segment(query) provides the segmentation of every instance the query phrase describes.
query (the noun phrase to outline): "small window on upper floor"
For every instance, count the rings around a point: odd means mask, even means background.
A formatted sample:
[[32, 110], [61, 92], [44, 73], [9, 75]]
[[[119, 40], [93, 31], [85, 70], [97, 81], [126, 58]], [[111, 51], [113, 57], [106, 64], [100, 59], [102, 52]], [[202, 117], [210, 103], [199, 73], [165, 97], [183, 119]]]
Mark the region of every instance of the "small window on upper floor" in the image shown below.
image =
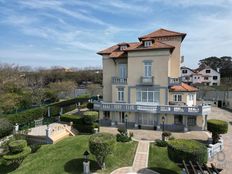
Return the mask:
[[206, 70], [206, 73], [210, 73], [212, 71], [210, 70]]
[[187, 70], [182, 70], [183, 75], [184, 74], [187, 74]]
[[213, 76], [213, 80], [217, 80], [219, 78], [217, 76]]
[[125, 50], [126, 48], [127, 50], [127, 45], [121, 45], [120, 48], [121, 51]]
[[152, 45], [152, 41], [145, 41], [144, 43], [144, 47], [150, 47]]

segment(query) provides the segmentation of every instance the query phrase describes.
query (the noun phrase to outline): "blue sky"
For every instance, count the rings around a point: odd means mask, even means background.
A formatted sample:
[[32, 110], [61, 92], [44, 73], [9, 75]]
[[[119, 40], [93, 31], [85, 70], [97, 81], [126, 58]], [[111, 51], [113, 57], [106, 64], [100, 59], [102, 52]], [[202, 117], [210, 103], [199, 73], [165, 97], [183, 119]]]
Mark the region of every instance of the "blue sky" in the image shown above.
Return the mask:
[[160, 28], [164, 28], [181, 32], [186, 32], [187, 36], [183, 42], [182, 47], [182, 53], [185, 57], [184, 65], [191, 67], [197, 66], [198, 60], [210, 56], [232, 56], [232, 0], [129, 0], [0, 0], [0, 63], [6, 63], [24, 65], [29, 65], [35, 67], [48, 67], [53, 66], [76, 67], [87, 67], [92, 66], [97, 67], [101, 66], [101, 57], [95, 54], [97, 51], [123, 41], [136, 41], [139, 36], [146, 34]]

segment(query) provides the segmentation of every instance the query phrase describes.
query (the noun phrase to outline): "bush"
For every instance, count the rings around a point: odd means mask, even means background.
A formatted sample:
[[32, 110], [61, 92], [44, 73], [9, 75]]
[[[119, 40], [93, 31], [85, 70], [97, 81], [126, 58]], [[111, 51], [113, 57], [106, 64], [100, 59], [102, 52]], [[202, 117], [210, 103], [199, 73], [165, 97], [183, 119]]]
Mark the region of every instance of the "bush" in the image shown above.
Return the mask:
[[82, 124], [82, 120], [80, 116], [76, 115], [73, 115], [65, 114], [63, 115], [62, 115], [60, 119], [61, 119], [61, 121], [69, 123], [72, 122], [75, 124]]
[[207, 162], [208, 156], [207, 147], [201, 143], [198, 142], [194, 140], [189, 140], [179, 139], [177, 140], [172, 140], [168, 142], [168, 154], [169, 158], [175, 162], [183, 163], [182, 162], [183, 160], [188, 161], [193, 161], [198, 162], [201, 164], [203, 164]]
[[92, 133], [90, 134], [94, 133], [94, 128], [98, 128], [98, 125], [96, 124], [89, 125], [81, 124], [74, 124], [74, 128], [78, 130], [79, 132], [84, 133]]
[[165, 141], [157, 139], [156, 141], [155, 139], [155, 144], [160, 147], [167, 147], [168, 143]]
[[87, 103], [87, 107], [90, 111], [91, 110], [94, 108], [94, 104], [89, 102]]
[[131, 141], [131, 135], [129, 138], [127, 131], [127, 129], [123, 128], [118, 128], [119, 135], [118, 133], [116, 136], [116, 138], [118, 142], [127, 142]]
[[83, 122], [86, 124], [90, 125], [97, 121], [98, 119], [98, 112], [94, 111], [87, 111], [83, 113]]
[[24, 149], [20, 152], [16, 154], [8, 154], [3, 156], [3, 159], [9, 161], [14, 162], [21, 163], [23, 159], [31, 153], [31, 148], [27, 146], [28, 147], [22, 148]]
[[212, 132], [213, 144], [217, 143], [219, 139], [219, 135], [222, 134], [223, 134], [227, 133], [228, 129], [228, 123], [225, 121], [221, 120], [211, 119], [212, 120], [208, 120], [207, 125], [208, 131]]
[[113, 152], [114, 146], [116, 141], [115, 140], [115, 136], [111, 134], [107, 133], [99, 133], [92, 135], [89, 140], [89, 149], [91, 153], [95, 156], [97, 162], [101, 168], [104, 168], [104, 163], [107, 156]]
[[167, 131], [166, 131], [162, 133], [162, 136], [166, 137], [170, 137], [171, 136], [171, 132]]
[[25, 147], [27, 147], [27, 141], [25, 140], [17, 140], [10, 142], [9, 145], [8, 145], [11, 152], [12, 153], [17, 153], [22, 152]]
[[13, 126], [8, 120], [4, 118], [0, 118], [0, 138], [7, 136], [11, 134], [13, 130]]

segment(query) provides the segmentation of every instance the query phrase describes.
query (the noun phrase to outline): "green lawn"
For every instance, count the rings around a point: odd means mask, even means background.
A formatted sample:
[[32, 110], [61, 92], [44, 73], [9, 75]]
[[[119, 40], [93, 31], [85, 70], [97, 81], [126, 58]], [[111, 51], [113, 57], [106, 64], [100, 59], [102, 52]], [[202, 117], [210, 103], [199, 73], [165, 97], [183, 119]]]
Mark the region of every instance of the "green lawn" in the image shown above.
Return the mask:
[[159, 147], [152, 143], [150, 145], [149, 156], [149, 160], [148, 167], [152, 170], [159, 172], [161, 174], [180, 174], [181, 170], [175, 163], [170, 160], [168, 156], [167, 149], [166, 147]]
[[[53, 145], [44, 145], [35, 153], [28, 156], [23, 162], [20, 166], [21, 167], [10, 173], [15, 174], [59, 174], [66, 173], [73, 174], [82, 173], [83, 169], [82, 167], [83, 165], [83, 152], [88, 149], [88, 145], [89, 135], [80, 135], [75, 137], [71, 137], [64, 140]], [[91, 171], [94, 172], [98, 171], [100, 173], [109, 173], [115, 169], [120, 167], [133, 165], [132, 164], [137, 145], [137, 142], [130, 142], [128, 143], [117, 143], [114, 153], [111, 155], [109, 155], [106, 161], [106, 165], [107, 169], [103, 171], [100, 171], [97, 164], [94, 159], [94, 156], [90, 155], [90, 161]], [[1, 172], [1, 165], [0, 170]]]

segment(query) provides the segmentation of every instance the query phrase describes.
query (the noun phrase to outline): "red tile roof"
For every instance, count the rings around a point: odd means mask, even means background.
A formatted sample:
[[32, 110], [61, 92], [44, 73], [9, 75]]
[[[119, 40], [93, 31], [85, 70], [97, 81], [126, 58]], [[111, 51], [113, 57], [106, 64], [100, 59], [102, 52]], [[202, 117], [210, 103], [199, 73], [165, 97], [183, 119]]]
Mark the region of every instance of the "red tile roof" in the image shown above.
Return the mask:
[[173, 92], [196, 92], [198, 89], [189, 85], [185, 83], [180, 83], [182, 84], [172, 86], [170, 87], [170, 91]]
[[182, 41], [186, 35], [186, 33], [182, 33], [169, 30], [163, 29], [162, 28], [160, 29], [155, 31], [143, 36], [139, 37], [139, 40], [142, 40], [148, 38], [152, 38], [163, 37], [178, 36], [182, 36]]

